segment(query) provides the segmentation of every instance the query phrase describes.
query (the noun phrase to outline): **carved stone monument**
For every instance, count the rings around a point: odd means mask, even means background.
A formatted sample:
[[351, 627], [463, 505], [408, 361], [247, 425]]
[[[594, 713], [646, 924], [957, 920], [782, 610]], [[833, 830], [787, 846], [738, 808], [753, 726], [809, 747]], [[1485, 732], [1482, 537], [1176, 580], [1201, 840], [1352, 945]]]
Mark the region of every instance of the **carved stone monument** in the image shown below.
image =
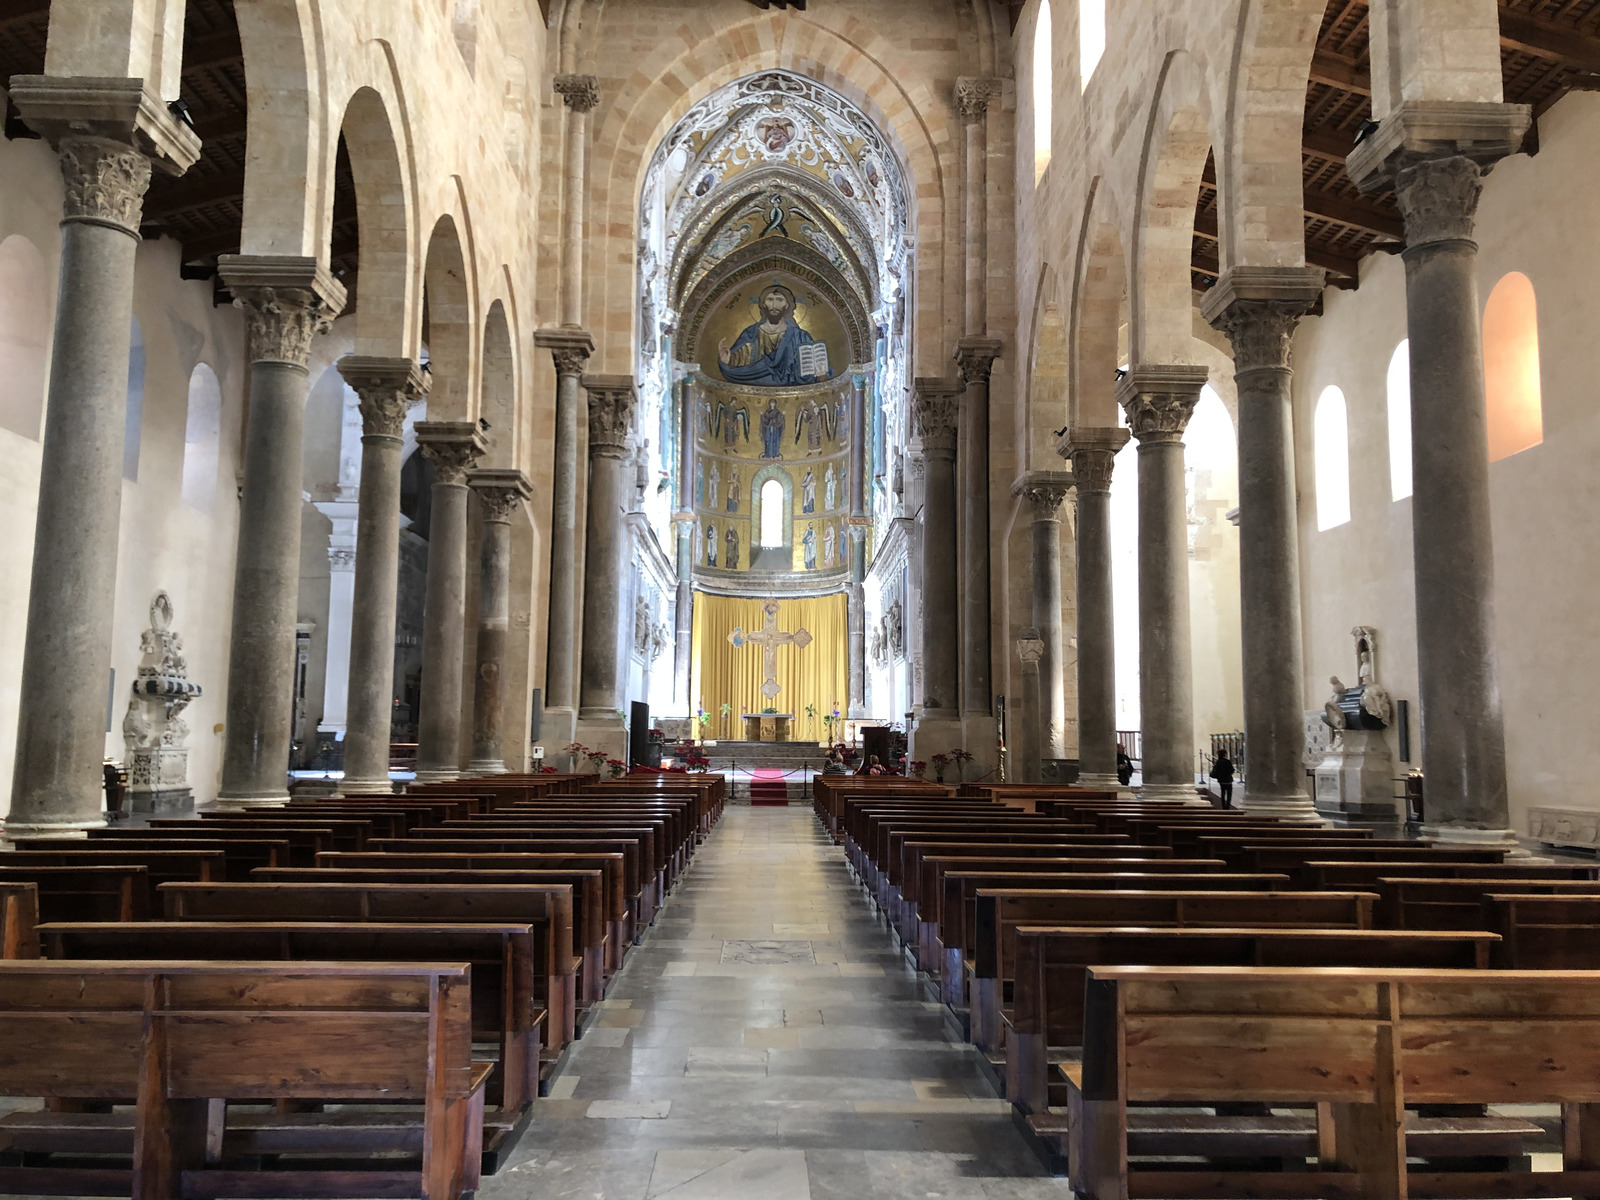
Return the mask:
[[192, 792], [187, 781], [187, 749], [185, 742], [190, 730], [179, 714], [203, 692], [200, 686], [189, 681], [181, 638], [172, 628], [173, 609], [166, 591], [157, 591], [150, 608], [150, 626], [141, 636], [141, 655], [123, 728], [129, 779], [129, 810], [136, 813], [161, 813], [182, 810], [192, 802]]
[[1332, 691], [1320, 716], [1327, 733], [1327, 745], [1315, 770], [1315, 807], [1320, 815], [1336, 819], [1387, 822], [1404, 820], [1400, 801], [1396, 799], [1395, 771], [1386, 733], [1394, 709], [1388, 694], [1376, 678], [1376, 630], [1362, 625], [1351, 630], [1355, 642], [1358, 685], [1347, 688], [1338, 677], [1331, 678]]

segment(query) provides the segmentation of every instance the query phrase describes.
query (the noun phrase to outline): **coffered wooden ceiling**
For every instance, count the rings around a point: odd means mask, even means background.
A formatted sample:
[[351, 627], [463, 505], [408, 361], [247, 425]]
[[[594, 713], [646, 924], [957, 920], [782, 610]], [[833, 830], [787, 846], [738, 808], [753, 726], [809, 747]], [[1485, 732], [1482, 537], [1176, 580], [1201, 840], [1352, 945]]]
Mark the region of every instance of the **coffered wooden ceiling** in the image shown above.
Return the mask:
[[[188, 0], [181, 93], [204, 144], [200, 160], [180, 179], [157, 177], [146, 200], [144, 222], [145, 236], [170, 236], [182, 242], [186, 273], [205, 278], [219, 255], [239, 249], [247, 125], [244, 67], [232, 0]], [[1307, 260], [1328, 270], [1332, 283], [1353, 285], [1360, 257], [1375, 250], [1396, 250], [1403, 244], [1400, 218], [1391, 196], [1361, 196], [1344, 172], [1344, 160], [1371, 108], [1367, 0], [1330, 0], [1318, 39], [1304, 112], [1303, 163]], [[1502, 59], [1506, 100], [1531, 104], [1540, 114], [1568, 90], [1600, 88], [1600, 0], [1500, 0]], [[0, 78], [42, 72], [49, 0], [10, 0], [0, 7]], [[353, 287], [359, 238], [352, 177], [341, 138], [337, 163], [332, 235], [332, 266]], [[1215, 172], [1209, 163], [1197, 199], [1192, 261], [1193, 283], [1202, 290], [1214, 283], [1218, 267]], [[7, 137], [32, 136], [8, 107], [4, 129]], [[805, 8], [805, 0], [749, 0], [760, 7]], [[1006, 0], [1014, 23], [1026, 0]], [[1537, 124], [1526, 148], [1537, 150]]]

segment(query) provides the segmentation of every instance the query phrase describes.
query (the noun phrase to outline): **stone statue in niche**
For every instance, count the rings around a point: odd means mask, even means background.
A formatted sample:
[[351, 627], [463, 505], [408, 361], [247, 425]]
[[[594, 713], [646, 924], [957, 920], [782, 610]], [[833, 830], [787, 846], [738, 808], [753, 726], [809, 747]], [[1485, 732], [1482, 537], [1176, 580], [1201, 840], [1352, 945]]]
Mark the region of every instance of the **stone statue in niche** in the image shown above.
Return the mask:
[[900, 601], [896, 599], [890, 606], [887, 613], [887, 626], [890, 650], [897, 657], [902, 655], [904, 648], [903, 623], [903, 609]]
[[172, 629], [173, 609], [167, 592], [157, 591], [150, 608], [150, 626], [141, 636], [141, 660], [137, 669], [129, 705], [122, 725], [129, 777], [129, 805], [132, 812], [167, 812], [185, 808], [193, 798], [187, 782], [187, 749], [185, 743], [190, 730], [180, 715], [203, 692], [200, 686], [189, 681], [181, 637]]
[[643, 658], [648, 652], [650, 647], [652, 624], [652, 615], [651, 606], [647, 598], [641, 595], [636, 600], [634, 643], [635, 653]]
[[655, 625], [651, 632], [649, 658], [653, 662], [659, 659], [671, 643], [671, 634], [666, 624], [662, 622]]
[[887, 615], [882, 615], [874, 629], [870, 649], [870, 656], [873, 663], [880, 667], [886, 663], [888, 654], [888, 632]]
[[1324, 705], [1321, 721], [1328, 731], [1327, 745], [1315, 769], [1315, 804], [1319, 813], [1348, 820], [1394, 821], [1402, 818], [1393, 788], [1394, 767], [1386, 733], [1394, 709], [1388, 693], [1376, 680], [1376, 631], [1372, 627], [1358, 626], [1354, 630], [1358, 685], [1348, 688], [1338, 676], [1330, 677], [1331, 694]]

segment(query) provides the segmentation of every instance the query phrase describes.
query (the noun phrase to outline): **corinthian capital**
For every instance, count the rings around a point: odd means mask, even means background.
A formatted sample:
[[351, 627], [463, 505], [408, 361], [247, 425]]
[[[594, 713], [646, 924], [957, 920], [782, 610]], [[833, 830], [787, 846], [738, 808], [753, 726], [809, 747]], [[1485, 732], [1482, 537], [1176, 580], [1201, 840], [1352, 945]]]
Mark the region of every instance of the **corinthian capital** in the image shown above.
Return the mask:
[[485, 450], [485, 444], [476, 422], [423, 421], [416, 424], [416, 433], [421, 450], [434, 469], [436, 484], [464, 484], [468, 472]]
[[1058, 449], [1058, 453], [1072, 463], [1076, 490], [1080, 496], [1087, 494], [1108, 494], [1110, 490], [1115, 457], [1130, 438], [1129, 430], [1121, 427], [1082, 427], [1071, 430]]
[[1472, 241], [1476, 214], [1481, 194], [1484, 168], [1471, 159], [1458, 154], [1446, 157], [1426, 159], [1400, 169], [1395, 173], [1395, 196], [1402, 213], [1408, 247], [1414, 248], [1425, 244], [1452, 240]]
[[1019, 659], [1024, 666], [1037, 669], [1037, 665], [1042, 658], [1045, 650], [1045, 644], [1036, 627], [1028, 627], [1022, 631], [1022, 635], [1014, 642]]
[[485, 521], [493, 523], [508, 523], [523, 502], [531, 498], [532, 492], [531, 483], [521, 470], [488, 468], [469, 471], [467, 483], [482, 501]]
[[1131, 434], [1142, 443], [1181, 442], [1184, 431], [1208, 376], [1208, 369], [1202, 366], [1179, 365], [1133, 366], [1118, 384], [1116, 397], [1126, 413]]
[[1002, 95], [1003, 85], [1001, 79], [984, 77], [962, 77], [957, 80], [954, 93], [956, 104], [964, 122], [971, 123], [983, 120], [991, 103]]
[[313, 258], [294, 256], [259, 256], [225, 255], [218, 259], [219, 274], [235, 298], [234, 302], [246, 315], [251, 362], [280, 362], [303, 368], [308, 364], [312, 339], [328, 330], [346, 300], [345, 289]]
[[554, 87], [557, 93], [561, 95], [567, 107], [577, 113], [585, 114], [593, 110], [599, 103], [598, 81], [596, 76], [587, 74], [557, 74], [554, 80]]
[[1024, 474], [1013, 484], [1012, 495], [1028, 502], [1035, 522], [1059, 520], [1060, 506], [1076, 485], [1073, 476], [1065, 472], [1047, 471], [1032, 471]]
[[349, 355], [339, 360], [337, 366], [340, 374], [357, 394], [363, 422], [363, 436], [398, 440], [402, 437], [405, 418], [411, 406], [425, 398], [428, 388], [428, 377], [414, 360], [408, 358]]
[[956, 449], [961, 385], [941, 378], [917, 378], [914, 382], [912, 409], [914, 432], [921, 442], [925, 456], [932, 458], [954, 459]]
[[151, 179], [151, 162], [146, 156], [126, 143], [106, 138], [70, 136], [60, 139], [58, 149], [65, 190], [63, 209], [64, 219], [109, 225], [137, 237], [142, 211], [142, 201]]
[[637, 398], [635, 381], [629, 375], [590, 375], [583, 378], [583, 385], [588, 394], [589, 434], [589, 448], [591, 456], [599, 455], [620, 458], [624, 456], [627, 437], [632, 428]]
[[1235, 376], [1259, 369], [1285, 369], [1290, 365], [1289, 341], [1300, 317], [1312, 308], [1321, 294], [1324, 272], [1316, 267], [1258, 267], [1240, 266], [1229, 268], [1205, 297], [1201, 311], [1211, 325], [1226, 334], [1233, 346]]
[[556, 328], [535, 331], [534, 339], [536, 345], [550, 350], [558, 378], [567, 376], [581, 377], [585, 367], [595, 348], [592, 336], [585, 330], [574, 328]]
[[1003, 341], [998, 338], [972, 336], [963, 338], [958, 341], [954, 356], [960, 378], [965, 386], [981, 385], [985, 387], [989, 384], [994, 362], [1000, 356], [1003, 349]]

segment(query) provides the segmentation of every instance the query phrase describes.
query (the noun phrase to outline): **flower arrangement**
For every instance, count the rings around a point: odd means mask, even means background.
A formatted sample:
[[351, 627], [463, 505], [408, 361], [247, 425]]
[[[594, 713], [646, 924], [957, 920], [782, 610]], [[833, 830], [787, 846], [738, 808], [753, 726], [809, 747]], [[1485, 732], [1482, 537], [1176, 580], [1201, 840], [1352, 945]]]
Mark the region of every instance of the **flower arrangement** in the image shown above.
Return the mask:
[[[619, 777], [625, 773], [628, 765], [623, 760], [607, 757], [602, 753], [597, 757], [604, 762], [605, 766], [609, 769], [610, 777], [615, 778]], [[599, 772], [599, 761], [597, 761], [597, 775]]]
[[732, 712], [732, 706], [730, 702], [723, 702], [718, 709], [722, 719], [721, 724], [722, 736], [728, 737], [728, 730], [729, 718]]
[[956, 748], [950, 752], [950, 756], [956, 766], [958, 775], [958, 782], [964, 782], [964, 771], [966, 764], [973, 761], [973, 755], [961, 748]]
[[546, 765], [541, 767], [539, 773], [542, 774], [554, 774], [558, 773], [557, 769], [553, 766]]
[[943, 783], [945, 771], [952, 761], [950, 754], [942, 753], [936, 753], [930, 757], [935, 773], [936, 782]]
[[691, 747], [684, 750], [683, 761], [687, 769], [692, 772], [704, 772], [708, 770], [710, 761], [708, 757], [695, 748]]
[[928, 766], [928, 762], [921, 760], [913, 760], [908, 763], [908, 774], [913, 777], [921, 779], [925, 777], [925, 772]]

